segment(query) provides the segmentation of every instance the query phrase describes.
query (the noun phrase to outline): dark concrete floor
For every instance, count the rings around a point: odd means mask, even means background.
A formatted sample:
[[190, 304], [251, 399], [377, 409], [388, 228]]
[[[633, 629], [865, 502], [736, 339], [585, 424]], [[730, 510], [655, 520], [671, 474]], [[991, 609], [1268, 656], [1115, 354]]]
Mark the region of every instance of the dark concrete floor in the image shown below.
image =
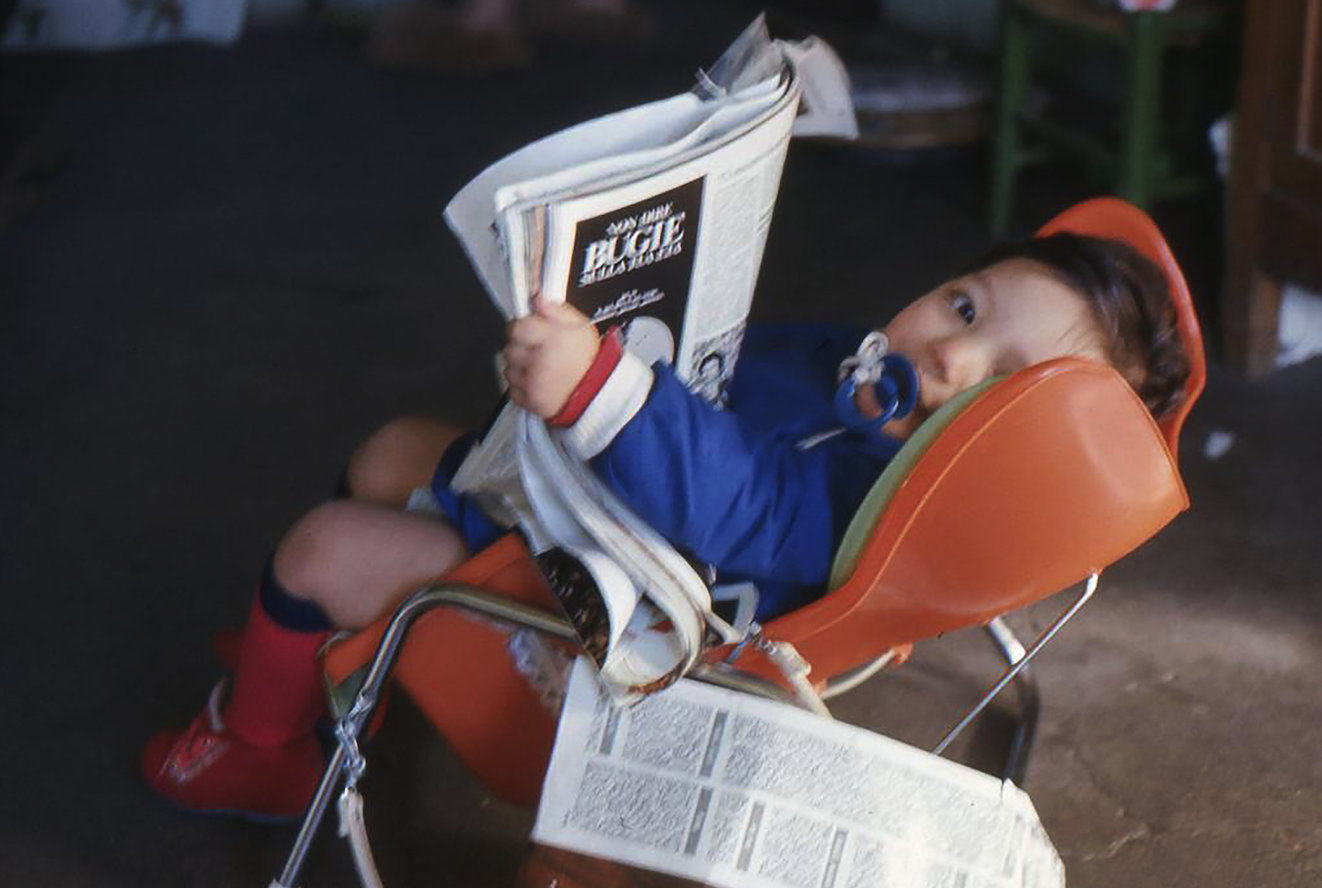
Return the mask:
[[[293, 830], [184, 816], [151, 797], [136, 777], [138, 747], [153, 728], [189, 717], [220, 670], [207, 647], [212, 631], [241, 620], [258, 567], [284, 526], [327, 493], [356, 440], [391, 416], [417, 410], [474, 423], [496, 394], [488, 363], [501, 328], [439, 215], [445, 200], [482, 165], [538, 135], [596, 114], [680, 90], [743, 21], [744, 6], [691, 3], [669, 6], [654, 46], [606, 53], [550, 50], [536, 70], [473, 84], [369, 69], [343, 36], [303, 31], [252, 35], [232, 50], [183, 47], [104, 57], [0, 59], [5, 121], [58, 146], [34, 207], [0, 232], [1, 508], [4, 524], [0, 579], [7, 615], [0, 627], [0, 885], [17, 886], [265, 885], [279, 868]], [[1072, 886], [1302, 886], [1322, 881], [1322, 735], [1319, 505], [1322, 501], [1322, 361], [1249, 383], [1223, 370], [1214, 358], [1210, 387], [1186, 430], [1182, 463], [1195, 508], [1107, 575], [1101, 596], [1045, 653], [1039, 667], [1047, 708], [1028, 788], [1065, 860]], [[906, 166], [862, 151], [798, 145], [790, 155], [757, 303], [758, 317], [880, 319], [986, 245], [984, 159], [974, 152]], [[507, 884], [521, 857], [532, 814], [486, 799], [403, 704], [383, 729], [365, 790], [387, 884]], [[921, 745], [932, 742], [995, 669], [980, 635], [962, 633], [921, 647], [911, 664], [840, 701], [846, 718]], [[1220, 262], [1216, 208], [1193, 203], [1159, 212], [1209, 314]], [[1086, 193], [1063, 171], [1030, 176], [1022, 216], [1027, 226]], [[307, 885], [353, 885], [347, 853], [327, 838], [314, 848]], [[1201, 448], [1212, 429], [1235, 432], [1235, 448], [1215, 462]], [[1028, 633], [1060, 604], [1052, 601], [1014, 619]]]

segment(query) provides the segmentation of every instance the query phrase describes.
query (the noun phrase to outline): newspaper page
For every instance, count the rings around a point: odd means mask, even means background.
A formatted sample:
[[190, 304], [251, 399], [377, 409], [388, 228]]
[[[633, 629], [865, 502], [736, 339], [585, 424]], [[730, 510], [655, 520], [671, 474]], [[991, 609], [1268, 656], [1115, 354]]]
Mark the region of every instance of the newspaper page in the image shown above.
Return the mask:
[[491, 165], [461, 189], [445, 208], [445, 217], [494, 303], [508, 317], [513, 315], [513, 304], [509, 292], [508, 258], [492, 226], [497, 209], [495, 192], [506, 186], [658, 146], [658, 131], [663, 146], [675, 128], [702, 110], [702, 99], [692, 94], [683, 94], [588, 121], [538, 140]]
[[719, 404], [733, 368], [762, 258], [797, 104], [798, 85], [783, 87], [776, 103], [750, 128], [640, 181], [554, 203], [548, 209], [548, 245], [541, 294], [544, 298], [569, 302], [600, 324], [621, 324], [625, 346], [650, 364], [658, 359], [672, 366], [678, 377], [711, 402]]
[[[751, 299], [757, 266], [729, 269], [760, 258], [795, 110], [798, 87], [783, 71], [721, 100], [703, 100], [691, 93], [580, 125], [540, 141], [495, 164], [466, 186], [447, 208], [446, 216], [500, 311], [507, 317], [527, 315], [534, 292], [557, 301], [568, 300], [600, 325], [621, 325], [625, 347], [645, 362], [665, 361], [714, 404], [723, 399]], [[527, 499], [518, 495], [517, 465], [512, 457], [516, 410], [509, 406], [483, 437], [453, 479], [455, 488], [493, 501], [499, 521], [521, 514]], [[711, 326], [686, 317], [695, 278], [708, 299], [726, 299], [725, 311], [702, 313], [723, 323], [723, 329], [699, 339]], [[725, 250], [716, 275], [706, 274], [698, 263], [706, 208], [719, 198], [706, 225], [724, 237], [712, 248]], [[767, 205], [748, 207], [722, 195], [754, 178], [768, 185]], [[609, 132], [651, 133], [651, 140], [635, 135], [629, 153], [605, 158], [595, 155], [603, 143], [621, 146], [596, 124], [610, 121]], [[581, 164], [547, 173], [547, 155], [564, 162], [576, 152]], [[719, 292], [712, 288], [738, 280], [746, 292]], [[534, 178], [511, 181], [519, 172]]]
[[[620, 325], [625, 347], [646, 363], [665, 362], [700, 395], [719, 406], [733, 371], [765, 243], [794, 115], [794, 95], [783, 83], [760, 119], [746, 122], [753, 129], [732, 134], [687, 156], [669, 158], [670, 168], [637, 172], [633, 182], [599, 183], [594, 192], [561, 199], [559, 203], [507, 206], [496, 219], [502, 247], [510, 253], [498, 306], [509, 317], [527, 315], [533, 291], [555, 301], [569, 301], [601, 326]], [[455, 489], [496, 499], [500, 518], [517, 514], [527, 499], [507, 495], [518, 486], [512, 441], [516, 425], [515, 408], [508, 406], [460, 468], [453, 481]]]
[[[495, 305], [508, 317], [514, 314], [508, 271], [510, 259], [494, 228], [495, 216], [515, 202], [556, 194], [568, 195], [631, 170], [654, 169], [701, 144], [745, 128], [777, 91], [788, 45], [770, 40], [763, 15], [752, 22], [711, 69], [711, 77], [700, 71], [700, 89], [589, 120], [542, 138], [497, 161], [469, 182], [447, 205], [444, 215]], [[828, 99], [814, 104], [823, 106], [841, 138], [857, 133], [848, 86], [842, 67], [829, 48], [810, 37], [791, 55], [818, 83], [811, 91]], [[801, 114], [794, 129], [817, 134], [821, 128], [811, 124], [823, 114]]]
[[[563, 195], [527, 206], [509, 203], [496, 191], [500, 238], [510, 256], [510, 306], [516, 315], [527, 313], [532, 289], [555, 301], [569, 301], [599, 324], [621, 324], [625, 347], [648, 363], [675, 364], [680, 379], [691, 379], [697, 394], [718, 406], [734, 367], [797, 106], [799, 83], [784, 62], [773, 87], [763, 80], [750, 88], [757, 100], [739, 101], [756, 112], [737, 130], [666, 161], [659, 169], [634, 171], [632, 180], [597, 183], [580, 195]], [[576, 558], [579, 570], [559, 565], [594, 586], [606, 608], [582, 607], [572, 612], [606, 618], [608, 626], [575, 624], [582, 636], [608, 642], [588, 649], [621, 699], [667, 685], [690, 667], [701, 650], [705, 625], [711, 625], [724, 640], [734, 640], [734, 630], [711, 612], [706, 584], [687, 561], [571, 458], [539, 422], [508, 407], [456, 473], [452, 486], [494, 504], [493, 514], [515, 515], [535, 554], [557, 547]], [[545, 265], [532, 269], [514, 257], [538, 256]], [[514, 440], [517, 463], [508, 458]]]
[[[571, 303], [599, 325], [621, 325], [625, 348], [648, 364], [665, 363], [698, 395], [719, 408], [735, 366], [766, 241], [780, 176], [804, 86], [798, 65], [825, 78], [815, 89], [819, 106], [853, 121], [842, 67], [825, 44], [805, 42], [795, 54], [769, 36], [760, 16], [735, 41], [693, 93], [581, 125], [529, 146], [487, 169], [457, 195], [445, 213], [497, 306], [508, 316], [527, 315], [534, 296]], [[569, 454], [541, 421], [509, 404], [456, 471], [452, 488], [476, 496], [496, 519], [520, 526], [545, 573], [551, 569], [560, 581], [552, 584], [617, 700], [630, 700], [665, 687], [694, 665], [710, 629], [723, 643], [739, 640], [739, 631], [713, 612], [706, 584], [693, 565]]]
[[1064, 885], [1064, 869], [1027, 796], [1014, 785], [865, 730], [812, 715], [787, 705], [686, 680], [627, 709], [614, 707], [583, 660], [574, 669], [533, 835], [538, 842], [730, 888], [1045, 888]]

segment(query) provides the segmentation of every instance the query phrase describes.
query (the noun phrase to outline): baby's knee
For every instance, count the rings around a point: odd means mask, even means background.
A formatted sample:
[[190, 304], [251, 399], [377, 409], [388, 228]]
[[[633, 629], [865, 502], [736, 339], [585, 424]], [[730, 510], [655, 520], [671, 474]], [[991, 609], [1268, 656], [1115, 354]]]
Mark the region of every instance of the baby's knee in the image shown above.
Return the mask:
[[350, 491], [355, 498], [401, 507], [413, 489], [430, 481], [436, 466], [445, 450], [462, 433], [457, 429], [429, 417], [409, 415], [396, 418], [376, 431], [353, 454], [346, 472]]
[[353, 530], [350, 510], [343, 501], [332, 501], [313, 508], [294, 523], [281, 540], [276, 549], [273, 564], [274, 573], [282, 586], [295, 596], [316, 599], [318, 590], [325, 587], [324, 578], [336, 571], [335, 560], [351, 549]]

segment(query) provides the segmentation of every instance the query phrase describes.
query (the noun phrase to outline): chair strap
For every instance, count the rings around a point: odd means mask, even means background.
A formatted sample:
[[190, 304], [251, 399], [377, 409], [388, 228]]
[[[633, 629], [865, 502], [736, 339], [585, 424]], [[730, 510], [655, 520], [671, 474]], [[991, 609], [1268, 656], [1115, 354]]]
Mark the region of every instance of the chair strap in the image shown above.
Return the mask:
[[365, 826], [362, 797], [354, 785], [346, 785], [339, 799], [338, 807], [340, 822], [339, 835], [348, 839], [351, 848], [353, 860], [361, 882], [364, 888], [384, 888], [375, 864]]
[[810, 711], [829, 720], [834, 720], [821, 695], [808, 678], [812, 666], [789, 641], [772, 641], [763, 636], [760, 629], [753, 641], [756, 648], [768, 657], [781, 672], [793, 691], [796, 698]]

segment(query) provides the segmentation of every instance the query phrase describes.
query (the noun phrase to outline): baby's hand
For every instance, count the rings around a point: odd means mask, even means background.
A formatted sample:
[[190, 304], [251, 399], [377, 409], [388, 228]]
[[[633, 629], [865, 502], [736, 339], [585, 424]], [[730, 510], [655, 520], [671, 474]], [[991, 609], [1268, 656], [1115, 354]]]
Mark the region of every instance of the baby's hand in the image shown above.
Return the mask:
[[586, 316], [568, 304], [548, 302], [539, 298], [534, 301], [534, 313], [510, 323], [503, 355], [505, 360], [505, 375], [511, 398], [518, 405], [543, 418], [550, 418], [560, 411], [596, 357], [600, 342], [597, 332]]

